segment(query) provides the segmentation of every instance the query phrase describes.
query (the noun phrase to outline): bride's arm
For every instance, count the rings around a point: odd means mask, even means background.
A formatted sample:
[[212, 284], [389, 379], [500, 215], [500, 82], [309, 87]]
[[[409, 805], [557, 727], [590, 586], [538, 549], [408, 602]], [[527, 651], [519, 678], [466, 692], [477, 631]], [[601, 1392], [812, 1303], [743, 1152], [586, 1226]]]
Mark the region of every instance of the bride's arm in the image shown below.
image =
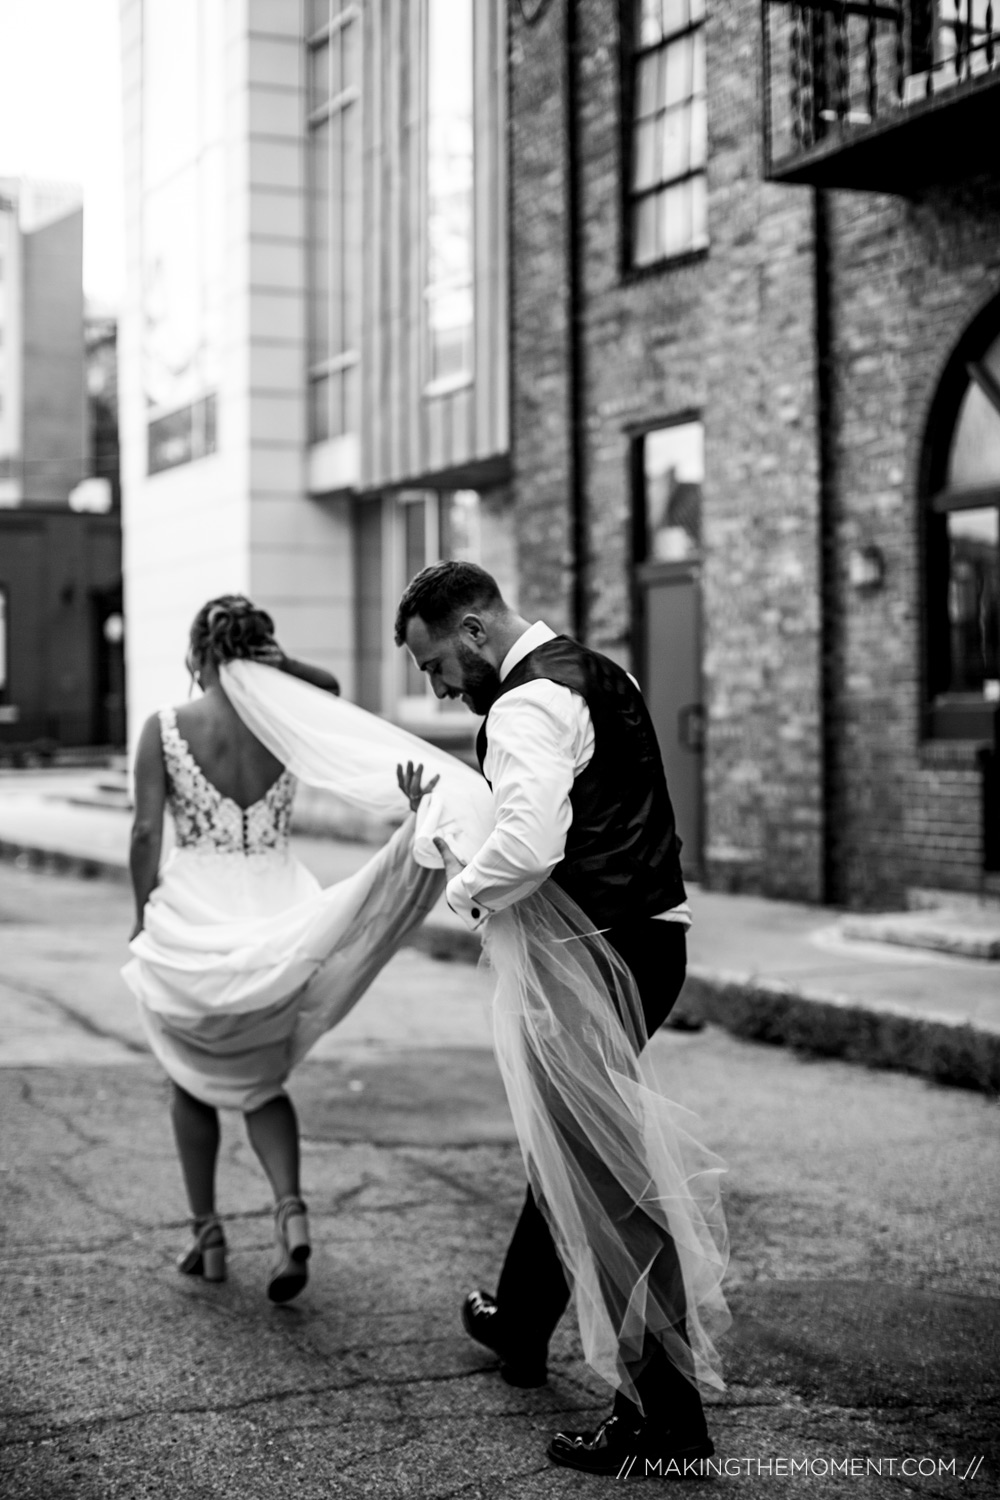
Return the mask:
[[335, 676], [324, 669], [288, 657], [275, 642], [273, 644], [262, 648], [254, 654], [253, 659], [264, 664], [272, 666], [320, 689], [339, 696], [341, 687]]
[[136, 921], [132, 934], [133, 938], [142, 930], [145, 906], [158, 881], [166, 791], [166, 776], [162, 753], [159, 719], [155, 714], [145, 724], [138, 744], [135, 766], [135, 810], [130, 843], [129, 866], [135, 899]]

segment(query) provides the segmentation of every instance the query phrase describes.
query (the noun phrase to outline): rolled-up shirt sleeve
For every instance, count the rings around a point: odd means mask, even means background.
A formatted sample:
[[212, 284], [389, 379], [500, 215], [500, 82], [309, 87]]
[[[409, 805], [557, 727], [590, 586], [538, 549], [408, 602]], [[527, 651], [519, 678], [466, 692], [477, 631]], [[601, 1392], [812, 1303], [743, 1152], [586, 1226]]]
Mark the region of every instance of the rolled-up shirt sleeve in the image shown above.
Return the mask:
[[561, 860], [572, 819], [570, 798], [580, 754], [581, 709], [589, 729], [587, 706], [566, 688], [546, 680], [537, 680], [510, 691], [499, 699], [489, 715], [488, 773], [493, 788], [496, 820], [493, 831], [467, 866], [447, 886], [448, 905], [474, 930], [490, 915], [520, 900], [539, 886]]

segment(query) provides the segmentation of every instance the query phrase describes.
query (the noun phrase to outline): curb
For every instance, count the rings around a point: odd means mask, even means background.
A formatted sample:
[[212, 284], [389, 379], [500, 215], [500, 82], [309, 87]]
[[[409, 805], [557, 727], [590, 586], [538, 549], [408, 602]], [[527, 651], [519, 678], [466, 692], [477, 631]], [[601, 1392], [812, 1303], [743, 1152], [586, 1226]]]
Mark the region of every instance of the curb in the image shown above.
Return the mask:
[[[992, 1094], [1000, 1093], [1000, 1033], [942, 1016], [923, 1016], [888, 1006], [867, 1005], [833, 993], [798, 988], [780, 980], [713, 970], [691, 964], [675, 1016], [684, 1020], [709, 1022], [736, 1036], [868, 1066], [908, 1072], [942, 1083]], [[481, 948], [474, 933], [428, 919], [407, 944], [439, 959], [478, 963]]]
[[834, 993], [798, 989], [782, 981], [750, 975], [719, 973], [696, 965], [689, 968], [684, 993], [685, 1011], [743, 1038], [791, 1047], [868, 1066], [905, 1071], [944, 1083], [994, 1094], [1000, 1091], [1000, 1032], [983, 1029], [945, 1016], [922, 1016], [888, 1006], [865, 1005]]
[[[862, 1065], [909, 1072], [940, 1083], [1000, 1094], [1000, 1033], [942, 1016], [923, 1016], [887, 1006], [866, 1005], [834, 993], [797, 988], [781, 980], [712, 970], [699, 965], [690, 965], [678, 1012], [686, 1019], [707, 1021], [741, 1038], [793, 1048]], [[26, 869], [87, 879], [129, 880], [127, 868], [113, 861], [0, 840], [0, 859]], [[462, 926], [429, 918], [408, 940], [406, 945], [440, 960], [477, 964], [482, 950], [479, 938]]]
[[13, 864], [19, 868], [50, 874], [66, 875], [84, 879], [105, 879], [123, 883], [129, 881], [129, 873], [126, 867], [112, 860], [70, 853], [37, 846], [0, 840], [0, 861]]

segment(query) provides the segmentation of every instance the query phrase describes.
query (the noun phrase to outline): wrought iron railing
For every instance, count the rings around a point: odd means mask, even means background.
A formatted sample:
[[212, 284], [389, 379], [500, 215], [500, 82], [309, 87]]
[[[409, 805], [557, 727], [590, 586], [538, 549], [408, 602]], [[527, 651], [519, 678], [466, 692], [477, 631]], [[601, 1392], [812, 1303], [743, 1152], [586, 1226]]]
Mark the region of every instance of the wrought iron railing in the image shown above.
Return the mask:
[[889, 0], [764, 0], [764, 57], [768, 171], [780, 171], [781, 165], [833, 139], [848, 140], [864, 128], [897, 122], [903, 113], [929, 100], [955, 98], [991, 74], [1000, 78], [1000, 0]]

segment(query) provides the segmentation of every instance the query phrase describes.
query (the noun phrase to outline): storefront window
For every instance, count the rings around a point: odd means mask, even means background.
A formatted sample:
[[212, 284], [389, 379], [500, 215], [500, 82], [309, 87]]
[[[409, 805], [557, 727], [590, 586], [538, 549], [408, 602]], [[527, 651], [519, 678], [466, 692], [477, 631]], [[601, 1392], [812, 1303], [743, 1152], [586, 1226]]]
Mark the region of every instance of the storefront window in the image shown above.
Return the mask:
[[991, 738], [993, 717], [1000, 706], [1000, 336], [982, 348], [966, 339], [943, 382], [945, 401], [955, 414], [951, 425], [939, 435], [939, 475], [932, 473], [927, 534], [927, 562], [929, 723], [931, 734], [948, 738]]
[[949, 571], [948, 601], [949, 639], [947, 693], [978, 694], [1000, 704], [1000, 640], [998, 636], [1000, 592], [1000, 509], [992, 507], [950, 511], [946, 516]]

